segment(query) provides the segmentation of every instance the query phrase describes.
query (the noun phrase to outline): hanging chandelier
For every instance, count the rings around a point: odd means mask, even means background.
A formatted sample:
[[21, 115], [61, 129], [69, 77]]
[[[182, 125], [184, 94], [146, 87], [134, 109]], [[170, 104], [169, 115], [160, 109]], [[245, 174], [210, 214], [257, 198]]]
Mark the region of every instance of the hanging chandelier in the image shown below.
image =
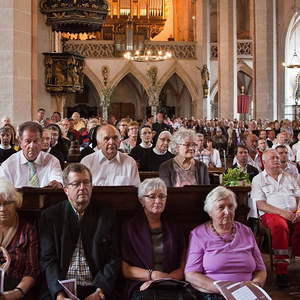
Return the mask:
[[51, 26], [53, 31], [75, 33], [92, 32], [99, 31], [106, 18], [108, 11], [108, 6], [106, 0], [70, 0], [66, 1], [56, 0], [40, 0], [40, 11], [47, 16], [46, 24]]
[[153, 62], [164, 61], [169, 59], [173, 57], [172, 56], [171, 52], [167, 52], [159, 51], [158, 50], [157, 55], [154, 54], [149, 50], [144, 53], [140, 53], [142, 52], [136, 50], [133, 55], [131, 52], [127, 52], [123, 55], [125, 59], [137, 62]]

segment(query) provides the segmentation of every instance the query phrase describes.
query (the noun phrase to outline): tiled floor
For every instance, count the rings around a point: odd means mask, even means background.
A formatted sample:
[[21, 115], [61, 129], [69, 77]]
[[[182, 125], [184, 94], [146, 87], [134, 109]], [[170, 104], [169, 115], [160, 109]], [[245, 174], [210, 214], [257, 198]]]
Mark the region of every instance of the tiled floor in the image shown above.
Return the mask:
[[[287, 289], [284, 290], [282, 289], [277, 288], [276, 283], [276, 277], [274, 273], [273, 277], [269, 276], [265, 288], [273, 300], [290, 300], [295, 299], [295, 300], [299, 299], [300, 300], [300, 257], [297, 257], [295, 261], [289, 266], [289, 277], [291, 286]], [[269, 256], [264, 254], [263, 257], [268, 269], [270, 268], [269, 267]], [[270, 274], [269, 270], [268, 270], [268, 274]]]

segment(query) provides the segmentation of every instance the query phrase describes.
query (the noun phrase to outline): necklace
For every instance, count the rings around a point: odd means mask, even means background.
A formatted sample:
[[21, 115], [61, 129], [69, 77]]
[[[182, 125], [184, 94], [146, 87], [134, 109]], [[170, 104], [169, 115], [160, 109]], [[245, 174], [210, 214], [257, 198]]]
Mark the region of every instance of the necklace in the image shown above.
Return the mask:
[[221, 234], [219, 234], [213, 225], [212, 221], [211, 223], [210, 221], [210, 226], [215, 234], [223, 241], [226, 243], [228, 243], [232, 242], [235, 236], [236, 232], [236, 228], [233, 223], [231, 230], [231, 237], [229, 239], [225, 239]]
[[184, 168], [186, 167], [183, 167], [183, 163], [182, 165], [179, 160], [177, 158], [173, 158], [175, 159], [175, 161], [180, 168], [186, 171], [190, 170], [193, 164], [193, 163], [192, 159], [188, 167]]

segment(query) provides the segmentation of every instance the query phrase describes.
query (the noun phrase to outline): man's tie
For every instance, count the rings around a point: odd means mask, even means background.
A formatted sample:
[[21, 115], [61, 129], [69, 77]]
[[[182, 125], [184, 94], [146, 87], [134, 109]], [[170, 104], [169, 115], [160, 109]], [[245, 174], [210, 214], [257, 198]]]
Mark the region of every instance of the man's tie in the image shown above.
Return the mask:
[[29, 186], [35, 187], [39, 187], [39, 179], [37, 174], [36, 165], [32, 162], [28, 162], [27, 164], [29, 168], [29, 172], [28, 181]]

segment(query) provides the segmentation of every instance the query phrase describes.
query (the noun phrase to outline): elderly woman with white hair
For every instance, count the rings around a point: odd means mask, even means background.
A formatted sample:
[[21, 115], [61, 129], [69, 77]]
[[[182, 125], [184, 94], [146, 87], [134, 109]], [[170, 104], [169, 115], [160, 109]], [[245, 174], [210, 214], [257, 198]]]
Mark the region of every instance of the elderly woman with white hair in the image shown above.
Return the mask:
[[[145, 288], [154, 280], [165, 278], [171, 278], [179, 280], [183, 280], [183, 274], [185, 254], [185, 243], [183, 233], [179, 227], [163, 215], [165, 208], [167, 196], [167, 190], [166, 186], [162, 180], [158, 178], [145, 179], [139, 186], [138, 191], [138, 197], [143, 209], [133, 218], [127, 223], [123, 230], [122, 243], [122, 256], [123, 260], [122, 265], [123, 276], [127, 279], [127, 299], [145, 299], [148, 293], [154, 293]], [[170, 293], [167, 299], [174, 299]], [[157, 290], [153, 292], [161, 292]]]
[[152, 148], [151, 151], [148, 151], [141, 161], [141, 166], [140, 170], [143, 171], [158, 171], [161, 164], [166, 161], [174, 157], [172, 153], [168, 151], [168, 149], [172, 134], [168, 131], [161, 131], [157, 139], [155, 147]]
[[251, 229], [241, 223], [234, 221], [235, 212], [237, 205], [234, 192], [224, 187], [220, 186], [214, 189], [207, 195], [204, 206], [204, 210], [209, 214], [211, 220], [197, 227], [191, 232], [186, 264], [185, 269], [185, 279], [201, 292], [203, 299], [215, 300], [216, 299], [224, 299], [220, 294], [213, 282], [218, 280], [238, 282], [242, 281], [246, 282], [250, 282], [260, 286], [264, 285], [266, 278], [266, 271], [262, 258]]
[[187, 185], [202, 185], [210, 183], [208, 172], [206, 165], [202, 162], [194, 159], [195, 153], [196, 145], [195, 141], [196, 135], [195, 131], [190, 129], [181, 128], [172, 136], [170, 146], [172, 152], [176, 153], [175, 157], [169, 160], [162, 163], [159, 169], [159, 177], [165, 182], [168, 187], [181, 187]]
[[33, 299], [30, 294], [30, 290], [34, 285], [39, 276], [38, 253], [38, 248], [37, 233], [34, 227], [20, 218], [18, 216], [16, 209], [20, 207], [22, 202], [21, 196], [10, 183], [0, 177], [0, 218], [1, 252], [0, 257], [1, 267], [5, 270], [4, 285], [4, 293], [1, 295], [0, 299]]

